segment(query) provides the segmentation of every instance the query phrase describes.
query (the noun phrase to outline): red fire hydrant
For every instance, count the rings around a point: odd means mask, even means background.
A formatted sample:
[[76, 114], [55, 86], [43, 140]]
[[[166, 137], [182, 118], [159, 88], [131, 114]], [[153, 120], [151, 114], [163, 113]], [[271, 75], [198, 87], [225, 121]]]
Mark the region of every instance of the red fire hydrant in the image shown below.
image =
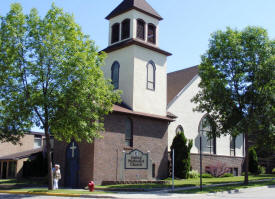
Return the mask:
[[93, 181], [91, 181], [88, 183], [89, 191], [91, 192], [95, 191], [94, 190], [95, 185]]

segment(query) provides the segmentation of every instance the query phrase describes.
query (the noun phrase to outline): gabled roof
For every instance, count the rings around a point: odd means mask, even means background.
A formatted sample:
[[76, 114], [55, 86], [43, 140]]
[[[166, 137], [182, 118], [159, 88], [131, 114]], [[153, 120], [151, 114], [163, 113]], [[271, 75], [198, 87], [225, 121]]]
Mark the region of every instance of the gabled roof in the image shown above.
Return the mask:
[[197, 75], [198, 75], [198, 66], [195, 66], [181, 70], [173, 72], [167, 74], [167, 103], [168, 105], [188, 83]]
[[106, 18], [108, 20], [119, 15], [131, 10], [134, 9], [144, 13], [159, 20], [160, 20], [164, 19], [148, 4], [145, 0], [123, 0], [123, 2], [118, 5]]

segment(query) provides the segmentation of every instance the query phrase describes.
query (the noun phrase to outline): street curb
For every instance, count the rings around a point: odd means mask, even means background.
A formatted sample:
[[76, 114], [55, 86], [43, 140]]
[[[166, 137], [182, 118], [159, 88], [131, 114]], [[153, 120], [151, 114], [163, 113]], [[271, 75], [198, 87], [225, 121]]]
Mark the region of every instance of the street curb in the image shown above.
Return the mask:
[[71, 194], [55, 193], [39, 192], [35, 193], [37, 192], [19, 191], [1, 191], [0, 189], [0, 193], [11, 194], [18, 194], [23, 195], [21, 194], [28, 195], [41, 195], [56, 196], [75, 197], [79, 197], [83, 195], [79, 194]]

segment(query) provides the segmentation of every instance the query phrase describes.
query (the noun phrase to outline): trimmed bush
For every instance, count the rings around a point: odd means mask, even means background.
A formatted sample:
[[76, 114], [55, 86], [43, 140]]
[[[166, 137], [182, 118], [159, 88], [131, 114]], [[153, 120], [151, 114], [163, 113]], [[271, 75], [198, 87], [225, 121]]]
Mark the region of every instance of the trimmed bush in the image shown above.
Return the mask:
[[233, 174], [231, 173], [226, 173], [221, 176], [222, 177], [233, 177]]
[[250, 147], [252, 148], [249, 148], [249, 172], [251, 172], [253, 174], [258, 174], [259, 172], [258, 167], [259, 167], [258, 163], [258, 159], [256, 151], [254, 147]]
[[190, 161], [190, 152], [193, 145], [193, 141], [191, 140], [189, 140], [185, 137], [184, 132], [179, 132], [181, 133], [177, 133], [173, 141], [171, 148], [171, 160], [172, 158], [172, 151], [174, 148], [175, 154], [175, 176], [182, 179], [187, 179], [190, 169], [191, 164]]
[[272, 174], [275, 174], [275, 168], [272, 169]]
[[199, 172], [196, 170], [191, 170], [193, 171], [189, 171], [189, 178], [198, 178], [199, 176]]
[[211, 174], [207, 173], [203, 173], [202, 176], [202, 178], [213, 178], [213, 176]]

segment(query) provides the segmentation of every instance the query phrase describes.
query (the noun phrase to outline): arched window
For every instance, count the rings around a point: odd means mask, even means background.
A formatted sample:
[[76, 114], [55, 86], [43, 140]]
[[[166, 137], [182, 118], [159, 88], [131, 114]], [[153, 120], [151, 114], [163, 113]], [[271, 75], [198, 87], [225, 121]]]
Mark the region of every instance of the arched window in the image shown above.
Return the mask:
[[176, 129], [176, 134], [180, 133], [184, 131], [182, 126], [180, 125], [178, 125]]
[[142, 19], [138, 19], [137, 22], [137, 38], [144, 40], [145, 40], [145, 23]]
[[155, 72], [156, 68], [154, 63], [155, 62], [151, 61], [147, 64], [147, 89], [151, 90], [155, 90]]
[[126, 119], [125, 130], [125, 145], [128, 146], [133, 147], [133, 133], [132, 120], [128, 118]]
[[111, 69], [111, 74], [112, 84], [114, 85], [114, 89], [118, 89], [119, 87], [119, 70], [120, 66], [118, 62], [116, 61], [115, 61], [112, 66]]
[[148, 37], [147, 38], [148, 42], [155, 44], [156, 42], [156, 29], [155, 25], [151, 24], [148, 24]]
[[115, 42], [119, 41], [119, 37], [120, 31], [119, 33], [120, 25], [121, 24], [117, 23], [112, 26], [112, 30], [111, 43], [115, 43]]
[[202, 152], [206, 153], [215, 154], [216, 154], [216, 138], [215, 136], [211, 138], [208, 137], [211, 133], [212, 130], [210, 121], [210, 117], [207, 115], [201, 119], [201, 120], [199, 124], [199, 131], [202, 137]]
[[130, 19], [125, 19], [122, 23], [122, 33], [121, 38], [122, 40], [130, 37]]

